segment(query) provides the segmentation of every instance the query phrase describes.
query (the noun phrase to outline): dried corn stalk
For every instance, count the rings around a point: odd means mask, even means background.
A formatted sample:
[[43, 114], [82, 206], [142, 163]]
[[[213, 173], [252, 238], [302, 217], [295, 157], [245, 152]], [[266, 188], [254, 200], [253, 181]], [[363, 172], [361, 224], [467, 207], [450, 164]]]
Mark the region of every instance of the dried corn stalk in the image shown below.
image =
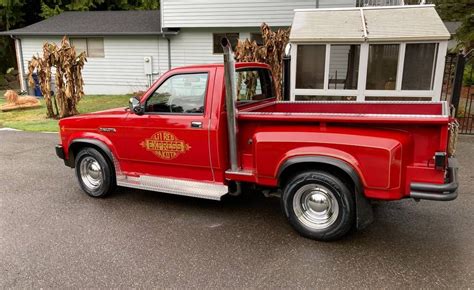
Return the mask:
[[[236, 61], [241, 62], [261, 62], [270, 65], [275, 85], [276, 93], [278, 99], [281, 99], [282, 93], [282, 77], [283, 57], [284, 49], [289, 40], [290, 29], [279, 29], [275, 32], [264, 22], [261, 27], [263, 42], [262, 46], [257, 45], [256, 41], [244, 40], [239, 40], [235, 54]], [[238, 82], [253, 82], [250, 80], [239, 79], [245, 77], [250, 77], [250, 75], [245, 75], [239, 74], [239, 78]]]
[[[78, 114], [76, 106], [84, 94], [83, 87], [82, 70], [86, 61], [86, 57], [84, 52], [77, 55], [74, 47], [70, 45], [68, 40], [65, 36], [61, 42], [60, 47], [53, 43], [45, 43], [43, 46], [43, 56], [34, 56], [28, 65], [29, 75], [29, 85], [34, 86], [33, 73], [36, 72], [40, 86], [46, 105], [48, 118], [62, 118]], [[54, 96], [51, 91], [51, 79], [53, 66], [56, 70], [55, 77], [56, 91]]]

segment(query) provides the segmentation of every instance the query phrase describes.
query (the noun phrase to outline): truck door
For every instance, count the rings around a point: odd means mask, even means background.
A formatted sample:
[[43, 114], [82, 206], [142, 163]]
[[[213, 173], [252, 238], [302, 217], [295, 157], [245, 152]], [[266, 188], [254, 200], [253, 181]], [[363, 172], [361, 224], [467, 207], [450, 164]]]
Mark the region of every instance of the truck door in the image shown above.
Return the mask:
[[208, 181], [214, 181], [210, 160], [209, 145], [209, 125], [210, 107], [215, 69], [211, 69], [172, 71], [165, 75], [162, 80], [150, 94], [146, 95], [142, 101], [145, 113], [141, 116], [130, 113], [126, 121], [127, 132], [123, 132], [119, 155], [124, 159], [122, 163], [126, 166], [122, 170], [140, 175], [145, 174], [149, 175]]

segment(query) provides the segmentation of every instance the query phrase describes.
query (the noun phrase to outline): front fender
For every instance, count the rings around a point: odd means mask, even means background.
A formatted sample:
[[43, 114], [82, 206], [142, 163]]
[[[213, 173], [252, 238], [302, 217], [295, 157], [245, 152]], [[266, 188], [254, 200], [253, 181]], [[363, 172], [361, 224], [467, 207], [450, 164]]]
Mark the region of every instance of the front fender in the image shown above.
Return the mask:
[[74, 134], [68, 137], [67, 145], [64, 147], [67, 165], [74, 168], [74, 158], [72, 150], [76, 144], [89, 144], [99, 148], [105, 153], [111, 162], [115, 162], [113, 161], [117, 159], [113, 156], [117, 156], [115, 148], [112, 142], [105, 136], [97, 133], [91, 132], [82, 132]]

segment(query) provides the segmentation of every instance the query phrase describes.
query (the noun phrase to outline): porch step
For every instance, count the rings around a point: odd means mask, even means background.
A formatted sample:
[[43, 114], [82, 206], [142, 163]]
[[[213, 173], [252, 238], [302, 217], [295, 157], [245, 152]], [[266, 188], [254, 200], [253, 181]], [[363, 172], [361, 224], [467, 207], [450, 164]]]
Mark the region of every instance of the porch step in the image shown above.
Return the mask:
[[168, 178], [144, 175], [138, 177], [132, 176], [121, 175], [117, 177], [117, 185], [126, 187], [161, 192], [173, 194], [207, 199], [216, 200], [220, 200], [222, 196], [228, 193], [228, 187], [225, 185], [205, 182], [201, 182]]

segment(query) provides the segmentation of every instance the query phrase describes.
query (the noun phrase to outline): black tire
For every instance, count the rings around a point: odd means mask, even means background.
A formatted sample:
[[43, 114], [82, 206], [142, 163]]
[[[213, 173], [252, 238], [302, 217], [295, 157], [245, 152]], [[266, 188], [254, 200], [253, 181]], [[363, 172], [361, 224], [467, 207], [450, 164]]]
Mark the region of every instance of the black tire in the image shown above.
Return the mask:
[[354, 225], [355, 221], [355, 210], [354, 195], [344, 181], [332, 174], [322, 171], [307, 171], [298, 174], [289, 179], [285, 186], [281, 202], [282, 208], [292, 227], [303, 236], [312, 239], [324, 241], [336, 240], [348, 233]]
[[[102, 153], [95, 149], [90, 147], [85, 147], [79, 151], [75, 158], [75, 170], [78, 181], [82, 190], [92, 197], [103, 197], [114, 191], [116, 187], [116, 181], [115, 172], [112, 164]], [[88, 174], [89, 178], [86, 177]]]

